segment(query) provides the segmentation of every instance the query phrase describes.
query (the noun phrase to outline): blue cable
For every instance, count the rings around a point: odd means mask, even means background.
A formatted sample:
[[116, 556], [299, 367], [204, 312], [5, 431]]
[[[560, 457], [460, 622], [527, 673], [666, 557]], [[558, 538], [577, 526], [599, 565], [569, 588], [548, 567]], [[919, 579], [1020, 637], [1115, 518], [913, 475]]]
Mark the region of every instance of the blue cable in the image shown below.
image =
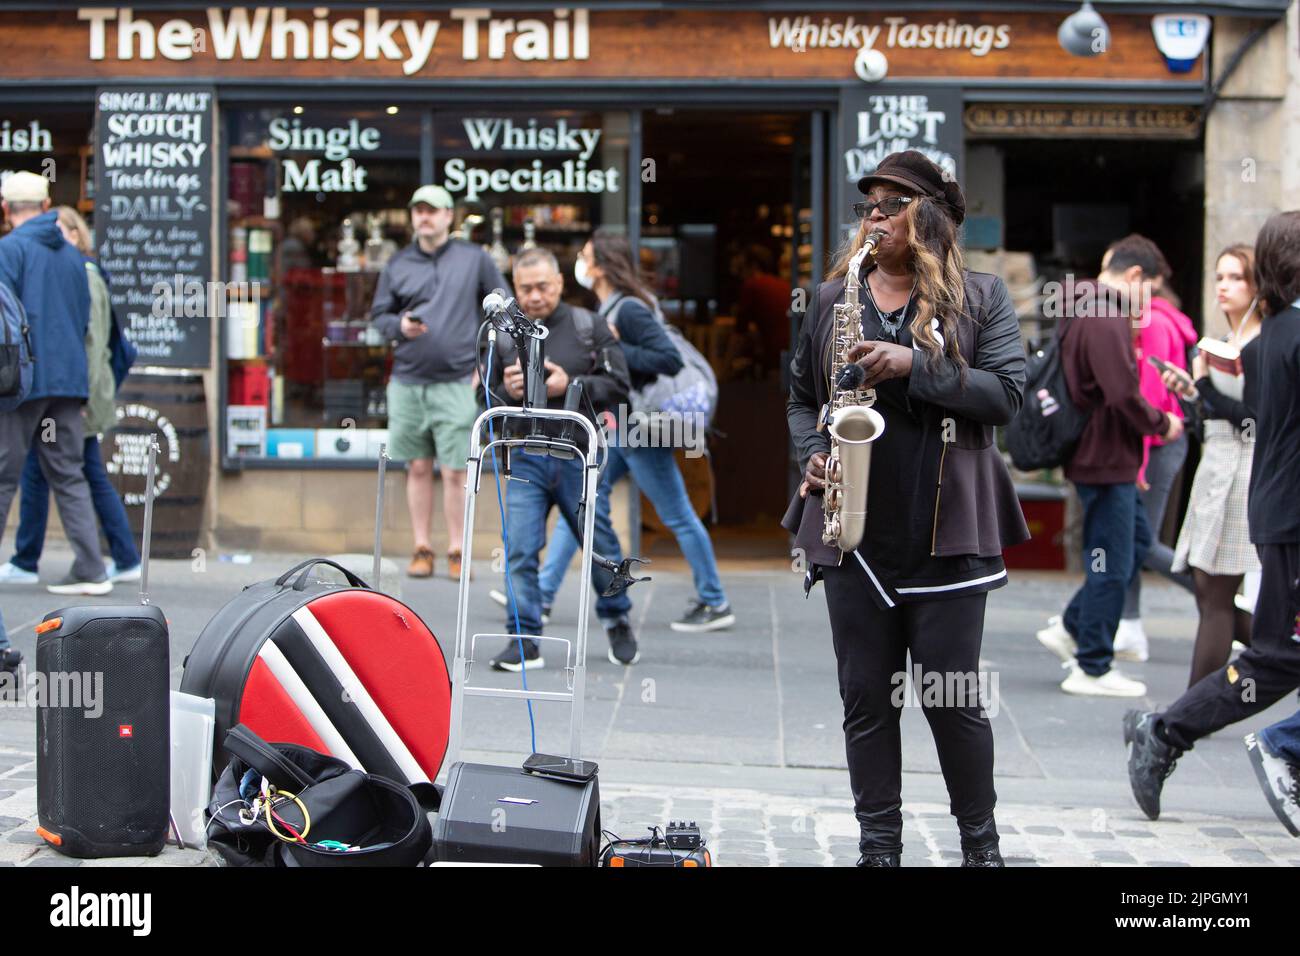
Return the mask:
[[[509, 605], [513, 615], [521, 665], [520, 669], [522, 688], [527, 692], [526, 666], [525, 655], [518, 610], [509, 563], [508, 533], [496, 449], [493, 444], [492, 455], [499, 510], [501, 517], [501, 530], [506, 559], [506, 583]], [[486, 407], [491, 409], [491, 372], [493, 355], [495, 348], [490, 347], [488, 351], [484, 388]], [[535, 718], [531, 699], [526, 700], [529, 718], [532, 752], [537, 753]], [[490, 445], [495, 441], [494, 428], [491, 420], [489, 420], [489, 433]]]

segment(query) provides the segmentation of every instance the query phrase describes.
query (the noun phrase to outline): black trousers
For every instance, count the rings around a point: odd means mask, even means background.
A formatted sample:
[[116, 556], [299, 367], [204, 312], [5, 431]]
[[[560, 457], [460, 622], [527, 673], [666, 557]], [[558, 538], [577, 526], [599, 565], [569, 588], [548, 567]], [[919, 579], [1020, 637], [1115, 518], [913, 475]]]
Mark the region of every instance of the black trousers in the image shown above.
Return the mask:
[[[863, 851], [900, 852], [902, 844], [900, 716], [908, 697], [903, 690], [909, 652], [915, 691], [933, 735], [953, 814], [961, 824], [976, 825], [991, 817], [996, 801], [993, 779], [993, 734], [976, 692], [987, 593], [940, 600], [903, 604], [887, 610], [878, 610], [869, 593], [870, 583], [858, 562], [847, 560], [842, 566], [823, 569], [841, 695], [843, 703], [847, 761]], [[934, 695], [932, 675], [939, 675], [943, 691]]]
[[1239, 657], [1196, 682], [1160, 718], [1169, 742], [1183, 749], [1190, 749], [1196, 740], [1263, 710], [1300, 686], [1300, 638], [1297, 634], [1297, 615], [1300, 611], [1300, 544], [1257, 545], [1262, 567], [1260, 586], [1251, 632], [1251, 644]]

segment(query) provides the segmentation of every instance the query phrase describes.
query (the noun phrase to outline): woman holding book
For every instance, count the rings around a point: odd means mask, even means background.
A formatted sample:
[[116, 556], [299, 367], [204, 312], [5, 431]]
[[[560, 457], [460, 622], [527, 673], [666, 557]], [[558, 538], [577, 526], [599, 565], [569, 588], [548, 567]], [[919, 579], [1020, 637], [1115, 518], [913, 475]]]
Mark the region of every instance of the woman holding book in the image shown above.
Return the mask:
[[1221, 340], [1203, 339], [1192, 367], [1194, 382], [1176, 373], [1164, 372], [1165, 384], [1198, 407], [1204, 426], [1204, 440], [1185, 518], [1175, 550], [1174, 572], [1191, 569], [1199, 615], [1189, 686], [1228, 663], [1233, 639], [1249, 643], [1250, 615], [1236, 609], [1235, 597], [1247, 573], [1259, 572], [1260, 562], [1248, 534], [1247, 497], [1252, 465], [1257, 397], [1258, 339], [1260, 329], [1253, 247], [1240, 243], [1225, 248], [1217, 259], [1215, 277], [1217, 299], [1231, 331]]

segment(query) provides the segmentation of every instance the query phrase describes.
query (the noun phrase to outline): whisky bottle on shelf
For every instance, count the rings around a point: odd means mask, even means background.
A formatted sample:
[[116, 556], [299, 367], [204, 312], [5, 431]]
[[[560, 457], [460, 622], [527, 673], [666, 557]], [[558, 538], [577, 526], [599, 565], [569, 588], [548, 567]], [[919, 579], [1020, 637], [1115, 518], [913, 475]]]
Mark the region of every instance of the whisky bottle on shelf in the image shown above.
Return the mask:
[[524, 239], [520, 251], [535, 248], [537, 245], [535, 237], [536, 231], [535, 223], [533, 217], [529, 217], [524, 220], [523, 225]]
[[503, 210], [499, 207], [491, 209], [492, 237], [492, 242], [488, 250], [489, 254], [499, 270], [504, 274], [509, 274], [511, 266], [511, 256], [503, 241]]

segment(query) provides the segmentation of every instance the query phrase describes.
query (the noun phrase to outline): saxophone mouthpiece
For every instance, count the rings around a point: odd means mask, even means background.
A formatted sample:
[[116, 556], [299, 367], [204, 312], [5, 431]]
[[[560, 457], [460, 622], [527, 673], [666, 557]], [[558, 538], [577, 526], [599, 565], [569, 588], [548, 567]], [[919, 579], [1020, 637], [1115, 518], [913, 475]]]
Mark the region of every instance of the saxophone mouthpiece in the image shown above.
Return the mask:
[[864, 247], [868, 250], [867, 255], [874, 255], [885, 236], [884, 230], [874, 230], [868, 235], [864, 241]]

